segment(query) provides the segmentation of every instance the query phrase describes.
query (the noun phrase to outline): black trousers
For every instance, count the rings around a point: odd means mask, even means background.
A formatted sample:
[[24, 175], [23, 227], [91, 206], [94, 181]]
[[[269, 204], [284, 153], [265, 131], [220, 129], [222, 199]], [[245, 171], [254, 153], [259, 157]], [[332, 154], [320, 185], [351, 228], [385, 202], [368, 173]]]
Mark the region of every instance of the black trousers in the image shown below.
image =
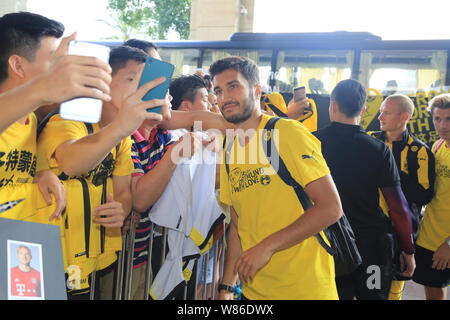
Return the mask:
[[390, 288], [393, 275], [393, 267], [394, 245], [392, 233], [379, 233], [365, 236], [357, 239], [357, 245], [362, 258], [362, 264], [351, 274], [347, 276], [336, 278], [336, 283], [340, 300], [351, 300], [355, 298], [359, 300], [388, 300]]

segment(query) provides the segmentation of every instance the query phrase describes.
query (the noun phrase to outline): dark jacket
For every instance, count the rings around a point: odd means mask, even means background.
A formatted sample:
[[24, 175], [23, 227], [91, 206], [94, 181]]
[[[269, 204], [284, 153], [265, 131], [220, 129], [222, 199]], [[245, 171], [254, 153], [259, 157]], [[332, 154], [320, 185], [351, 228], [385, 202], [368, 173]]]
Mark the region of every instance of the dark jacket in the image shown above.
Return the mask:
[[[435, 170], [435, 158], [429, 147], [407, 130], [403, 134], [402, 140], [393, 142], [391, 148], [397, 167], [399, 170], [402, 190], [408, 202], [410, 208], [414, 216], [414, 224], [418, 224], [421, 219], [421, 210], [423, 206], [430, 202], [434, 194]], [[386, 143], [386, 135], [384, 131], [377, 131], [375, 132], [369, 132], [370, 135]], [[417, 232], [418, 225], [414, 225], [414, 231]]]

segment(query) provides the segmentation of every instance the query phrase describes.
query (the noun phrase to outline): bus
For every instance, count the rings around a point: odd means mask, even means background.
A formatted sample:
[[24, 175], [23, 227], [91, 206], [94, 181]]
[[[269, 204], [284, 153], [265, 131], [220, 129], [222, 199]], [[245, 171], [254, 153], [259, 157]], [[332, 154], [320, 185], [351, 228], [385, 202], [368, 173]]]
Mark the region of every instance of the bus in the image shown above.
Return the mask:
[[[328, 112], [329, 94], [339, 81], [350, 78], [359, 80], [368, 90], [367, 112], [362, 116], [361, 125], [368, 130], [377, 130], [379, 126], [377, 115], [380, 104], [387, 95], [395, 93], [405, 94], [412, 97], [416, 105], [416, 111], [409, 125], [409, 129], [420, 139], [429, 144], [433, 143], [438, 138], [427, 110], [427, 104], [430, 98], [441, 93], [449, 92], [450, 84], [450, 75], [448, 71], [450, 62], [450, 40], [384, 40], [380, 37], [367, 32], [354, 32], [339, 31], [323, 33], [234, 33], [229, 40], [219, 41], [196, 41], [192, 40], [170, 41], [155, 41], [163, 60], [176, 65], [175, 75], [192, 74], [200, 69], [207, 73], [209, 67], [215, 60], [234, 55], [250, 57], [259, 66], [261, 83], [266, 92], [276, 91], [282, 93], [288, 102], [292, 96], [292, 89], [297, 86], [305, 86], [309, 97], [316, 102], [318, 114], [318, 129], [329, 123]], [[103, 42], [111, 47], [118, 42]]]

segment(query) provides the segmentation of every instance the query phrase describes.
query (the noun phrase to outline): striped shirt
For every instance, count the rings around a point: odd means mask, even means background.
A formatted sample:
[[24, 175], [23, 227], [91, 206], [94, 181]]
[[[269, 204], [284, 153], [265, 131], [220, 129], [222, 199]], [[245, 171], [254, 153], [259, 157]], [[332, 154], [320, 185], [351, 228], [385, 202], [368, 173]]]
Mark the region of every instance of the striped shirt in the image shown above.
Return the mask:
[[[154, 168], [162, 158], [169, 146], [173, 143], [171, 135], [167, 130], [156, 127], [151, 131], [148, 141], [137, 130], [132, 136], [132, 158], [134, 165], [132, 176], [142, 176]], [[150, 236], [151, 226], [151, 222], [148, 214], [150, 207], [146, 212], [142, 213], [139, 224], [136, 229], [136, 234], [135, 238], [133, 267], [134, 269], [146, 264], [148, 257], [148, 241]]]

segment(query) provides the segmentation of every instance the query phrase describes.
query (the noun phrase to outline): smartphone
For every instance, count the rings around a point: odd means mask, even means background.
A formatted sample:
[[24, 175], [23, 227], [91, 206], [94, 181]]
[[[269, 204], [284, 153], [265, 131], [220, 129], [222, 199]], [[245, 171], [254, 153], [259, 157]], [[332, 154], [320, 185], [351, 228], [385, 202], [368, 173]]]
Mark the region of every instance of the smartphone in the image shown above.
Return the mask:
[[306, 91], [305, 86], [301, 86], [293, 89], [293, 96], [295, 101], [298, 101], [303, 99], [306, 98]]
[[[294, 101], [299, 101], [305, 99], [306, 97], [307, 99], [305, 86], [301, 86], [293, 89], [293, 93]], [[313, 112], [311, 104], [304, 109], [303, 113], [298, 120], [301, 121], [303, 121], [307, 119], [313, 115]]]
[[[151, 81], [163, 76], [167, 79], [163, 83], [152, 89], [148, 91], [142, 100], [147, 101], [154, 99], [164, 99], [168, 91], [175, 67], [175, 66], [169, 63], [149, 57], [146, 60], [145, 64], [139, 83], [139, 87]], [[161, 113], [162, 106], [158, 106], [156, 107], [147, 109], [148, 113], [149, 112]]]
[[[62, 103], [60, 107], [60, 114], [63, 119], [80, 121], [90, 123], [96, 123], [100, 121], [103, 101], [98, 99], [83, 97], [78, 97]], [[70, 42], [68, 54], [70, 55], [93, 56], [98, 58], [107, 63], [108, 63], [110, 50], [109, 47], [75, 40]]]

